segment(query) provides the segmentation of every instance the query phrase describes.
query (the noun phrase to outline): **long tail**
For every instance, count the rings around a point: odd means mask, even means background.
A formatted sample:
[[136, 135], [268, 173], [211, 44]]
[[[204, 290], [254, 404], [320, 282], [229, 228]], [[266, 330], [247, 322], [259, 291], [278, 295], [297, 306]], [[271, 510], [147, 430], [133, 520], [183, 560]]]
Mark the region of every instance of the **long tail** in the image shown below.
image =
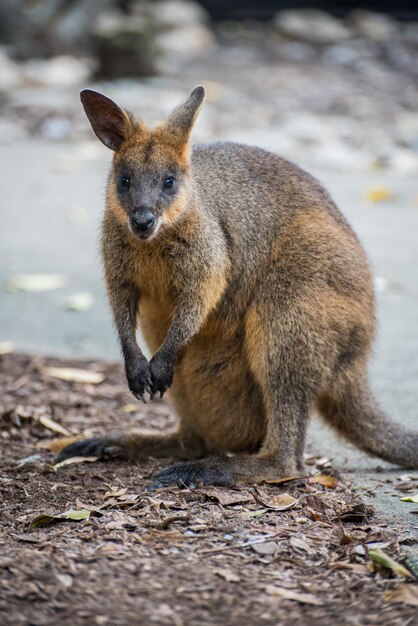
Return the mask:
[[418, 432], [412, 431], [405, 428], [400, 424], [389, 421], [374, 399], [366, 384], [344, 385], [344, 391], [339, 390], [338, 394], [321, 398], [318, 404], [318, 408], [327, 421], [341, 434], [359, 448], [372, 455], [379, 457], [384, 460], [408, 468], [418, 468]]

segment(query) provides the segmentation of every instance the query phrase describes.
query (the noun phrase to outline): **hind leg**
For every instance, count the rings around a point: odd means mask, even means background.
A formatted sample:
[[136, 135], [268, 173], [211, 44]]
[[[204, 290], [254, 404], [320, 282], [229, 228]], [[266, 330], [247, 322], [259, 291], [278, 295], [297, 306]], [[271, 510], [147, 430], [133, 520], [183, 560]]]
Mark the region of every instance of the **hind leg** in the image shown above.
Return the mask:
[[316, 393], [321, 380], [321, 359], [317, 357], [321, 347], [316, 331], [311, 329], [302, 307], [277, 306], [275, 303], [265, 302], [251, 309], [247, 317], [247, 349], [251, 368], [261, 387], [268, 421], [267, 433], [260, 454], [274, 459], [274, 466], [278, 475], [288, 475], [304, 471], [304, 454], [307, 424]]
[[260, 302], [247, 313], [245, 345], [249, 364], [261, 390], [266, 419], [266, 432], [264, 440], [258, 453], [251, 455], [239, 455], [232, 457], [210, 457], [191, 463], [185, 463], [167, 468], [156, 475], [156, 485], [181, 484], [191, 485], [199, 483], [226, 485], [238, 482], [258, 482], [269, 479], [298, 474], [304, 471], [303, 455], [306, 429], [310, 410], [315, 398], [322, 374], [320, 368], [322, 360], [317, 355], [321, 348], [322, 334], [309, 331], [309, 320], [304, 318], [302, 305], [296, 311], [284, 306], [280, 310], [276, 303]]
[[203, 458], [199, 460], [175, 465], [162, 470], [155, 475], [154, 487], [176, 484], [181, 485], [194, 486], [200, 483], [216, 485], [232, 485], [238, 482], [248, 482], [255, 483], [271, 479], [289, 476], [301, 475], [304, 471], [303, 455], [306, 427], [309, 413], [306, 398], [300, 398], [288, 393], [284, 402], [279, 393], [275, 393], [268, 401], [267, 416], [267, 436], [258, 454], [239, 455], [231, 457], [221, 456]]
[[97, 456], [103, 459], [115, 458], [136, 459], [151, 457], [177, 457], [181, 459], [199, 458], [204, 455], [205, 447], [203, 441], [198, 437], [189, 432], [185, 434], [179, 431], [163, 434], [155, 433], [140, 433], [136, 434], [107, 436], [77, 441], [64, 448], [57, 457], [56, 462], [60, 462], [68, 458], [78, 456]]

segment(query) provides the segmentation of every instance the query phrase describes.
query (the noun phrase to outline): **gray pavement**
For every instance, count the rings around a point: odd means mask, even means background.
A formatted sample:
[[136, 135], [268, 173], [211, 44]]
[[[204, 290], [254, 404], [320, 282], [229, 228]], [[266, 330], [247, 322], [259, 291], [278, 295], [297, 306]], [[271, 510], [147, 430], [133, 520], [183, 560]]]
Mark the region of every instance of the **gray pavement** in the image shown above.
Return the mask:
[[[110, 161], [110, 153], [96, 142], [52, 143], [38, 138], [2, 146], [0, 177], [1, 200], [0, 263], [0, 341], [13, 341], [17, 350], [72, 357], [97, 357], [107, 359], [119, 359], [119, 353], [102, 284], [98, 250], [98, 232], [102, 211], [107, 168]], [[411, 427], [418, 427], [418, 181], [405, 175], [391, 176], [387, 173], [348, 174], [310, 169], [324, 183], [356, 230], [368, 251], [377, 278], [379, 331], [375, 354], [371, 369], [373, 387], [382, 405], [393, 418]], [[389, 481], [397, 479], [405, 470], [391, 468], [379, 460], [369, 458], [337, 438], [315, 419], [309, 432], [315, 451], [334, 460], [375, 505], [379, 513], [391, 520], [402, 518], [410, 530], [417, 530], [416, 516], [410, 514], [418, 506], [400, 501]], [[7, 283], [14, 274], [35, 272], [62, 273], [68, 276], [68, 286], [63, 289], [40, 293], [7, 292]], [[80, 291], [92, 293], [96, 301], [89, 310], [82, 312], [68, 311], [65, 306], [65, 296]], [[371, 204], [365, 200], [365, 193], [371, 186], [383, 184], [391, 190], [393, 198], [384, 203]]]

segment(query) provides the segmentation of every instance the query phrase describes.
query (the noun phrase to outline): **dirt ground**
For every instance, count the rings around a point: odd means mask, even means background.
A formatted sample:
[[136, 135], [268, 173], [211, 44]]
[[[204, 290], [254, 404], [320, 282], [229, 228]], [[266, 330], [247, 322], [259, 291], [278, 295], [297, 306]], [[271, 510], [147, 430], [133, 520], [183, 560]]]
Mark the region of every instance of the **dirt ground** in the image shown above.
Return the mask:
[[[267, 485], [187, 489], [169, 488], [152, 492], [145, 491], [153, 472], [171, 460], [138, 462], [84, 462], [53, 468], [54, 452], [62, 445], [59, 438], [103, 433], [119, 429], [162, 428], [175, 425], [172, 413], [165, 400], [143, 406], [131, 401], [120, 365], [97, 362], [72, 362], [9, 354], [0, 357], [1, 478], [0, 555], [0, 624], [44, 626], [89, 624], [114, 625], [154, 624], [171, 626], [224, 625], [351, 625], [408, 626], [418, 622], [418, 593], [415, 578], [398, 575], [373, 563], [368, 550], [381, 549], [414, 571], [413, 561], [403, 556], [404, 547], [417, 541], [400, 527], [386, 527], [324, 460], [308, 454], [309, 478]], [[64, 381], [45, 372], [45, 366], [69, 366], [103, 374], [104, 380], [98, 384]], [[63, 521], [33, 528], [29, 525], [39, 514], [59, 514], [71, 509], [82, 510], [88, 517], [81, 521]]]

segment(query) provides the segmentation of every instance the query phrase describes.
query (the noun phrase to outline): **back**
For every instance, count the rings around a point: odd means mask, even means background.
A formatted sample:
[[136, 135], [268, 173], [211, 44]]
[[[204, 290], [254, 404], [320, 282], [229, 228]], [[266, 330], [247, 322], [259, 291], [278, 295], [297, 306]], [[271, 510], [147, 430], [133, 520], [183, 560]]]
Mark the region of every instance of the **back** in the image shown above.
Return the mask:
[[[277, 244], [291, 228], [292, 232], [292, 250], [297, 249], [298, 264], [311, 268], [312, 272], [324, 273], [346, 274], [351, 269], [349, 282], [355, 283], [358, 275], [368, 275], [367, 261], [363, 250], [355, 234], [328, 194], [316, 179], [292, 163], [260, 148], [227, 142], [220, 142], [215, 144], [194, 146], [192, 154], [192, 171], [200, 207], [220, 225], [228, 244], [229, 253], [232, 260], [232, 280], [253, 282], [278, 254]], [[286, 249], [288, 264], [282, 259], [285, 271], [291, 271], [292, 252]], [[296, 229], [292, 227], [296, 219], [299, 225]], [[302, 224], [301, 215], [306, 216]]]

